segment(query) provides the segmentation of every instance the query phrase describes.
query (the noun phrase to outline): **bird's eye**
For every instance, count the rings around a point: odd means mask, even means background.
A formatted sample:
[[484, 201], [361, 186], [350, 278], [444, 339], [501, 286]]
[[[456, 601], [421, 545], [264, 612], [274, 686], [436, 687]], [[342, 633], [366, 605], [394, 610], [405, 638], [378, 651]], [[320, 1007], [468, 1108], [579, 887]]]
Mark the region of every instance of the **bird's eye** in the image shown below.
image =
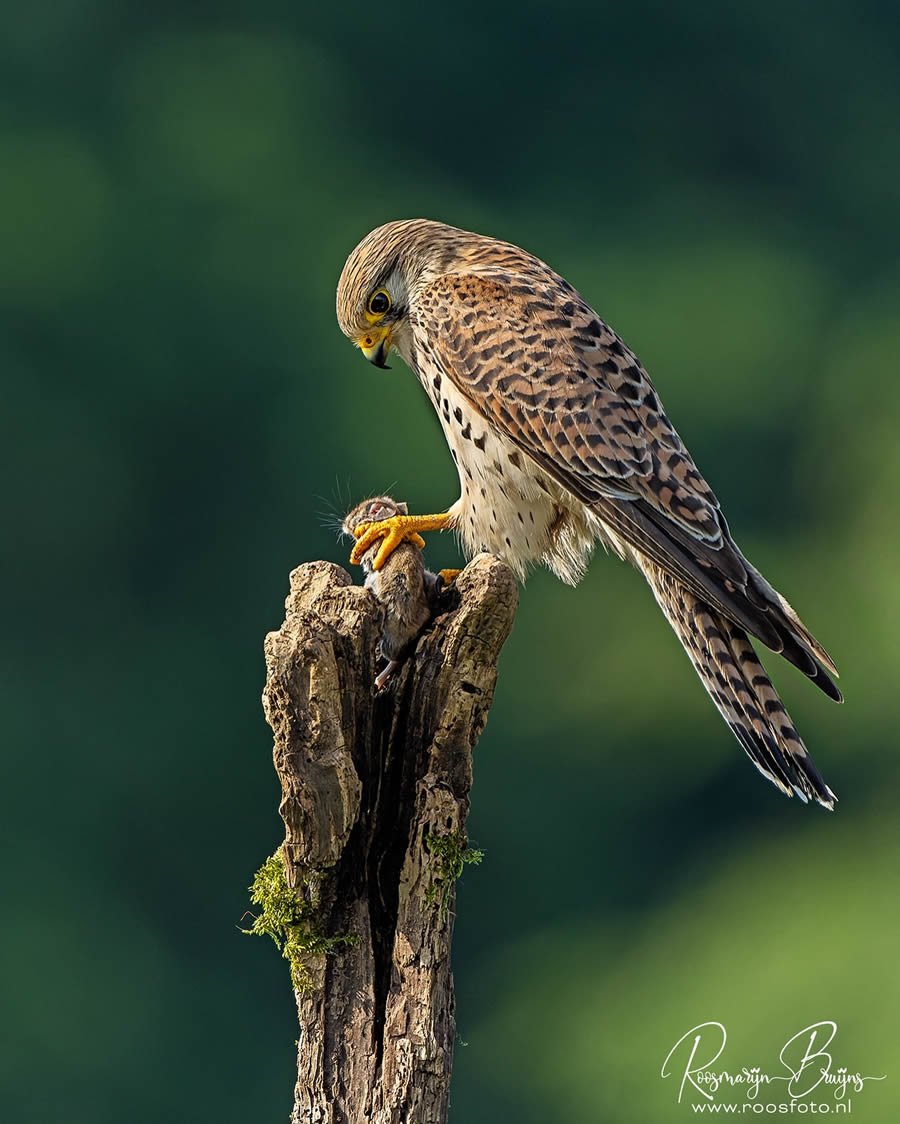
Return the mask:
[[391, 308], [391, 299], [386, 290], [380, 289], [371, 296], [368, 303], [368, 309], [370, 313], [376, 316], [384, 315]]

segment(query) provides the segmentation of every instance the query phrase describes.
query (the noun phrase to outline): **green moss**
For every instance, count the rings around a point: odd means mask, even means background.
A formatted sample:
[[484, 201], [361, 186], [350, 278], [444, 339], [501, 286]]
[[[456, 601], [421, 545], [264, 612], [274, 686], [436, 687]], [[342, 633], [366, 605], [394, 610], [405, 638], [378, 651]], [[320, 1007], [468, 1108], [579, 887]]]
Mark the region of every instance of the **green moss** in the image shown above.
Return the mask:
[[[317, 877], [313, 876], [304, 879], [301, 887], [295, 891], [288, 886], [285, 876], [283, 858], [280, 848], [257, 872], [250, 887], [251, 902], [263, 909], [259, 915], [255, 915], [252, 927], [241, 931], [250, 934], [271, 937], [290, 966], [292, 984], [296, 991], [310, 991], [315, 987], [309, 968], [311, 961], [332, 951], [339, 946], [355, 943], [356, 936], [327, 937], [317, 931], [318, 911]], [[305, 900], [302, 891], [306, 891], [309, 901]]]
[[424, 842], [436, 860], [434, 877], [426, 892], [426, 902], [430, 905], [440, 902], [440, 921], [446, 920], [452, 888], [462, 872], [465, 865], [479, 865], [483, 859], [484, 851], [468, 848], [464, 837], [460, 835], [448, 835], [442, 836], [429, 834], [424, 837]]

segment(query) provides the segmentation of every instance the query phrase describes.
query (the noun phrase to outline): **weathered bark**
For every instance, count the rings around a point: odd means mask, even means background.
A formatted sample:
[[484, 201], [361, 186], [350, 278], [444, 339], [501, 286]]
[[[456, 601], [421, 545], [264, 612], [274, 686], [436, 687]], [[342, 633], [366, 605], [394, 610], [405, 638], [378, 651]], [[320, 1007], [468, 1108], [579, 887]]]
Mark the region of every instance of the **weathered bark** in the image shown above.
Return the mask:
[[512, 572], [500, 560], [484, 554], [468, 565], [445, 596], [447, 605], [382, 692], [374, 692], [382, 608], [338, 566], [324, 562], [302, 565], [292, 573], [284, 625], [266, 638], [267, 682], [263, 702], [275, 739], [274, 758], [283, 793], [280, 812], [287, 828], [283, 851], [287, 882], [315, 906], [317, 933], [329, 938], [351, 936], [354, 942], [308, 960], [311, 987], [296, 992], [301, 1033], [292, 1124], [442, 1124], [446, 1121], [455, 1028], [450, 952], [455, 874], [445, 852], [464, 845], [472, 772], [472, 750], [484, 726], [492, 699], [499, 653], [512, 625], [518, 596]]

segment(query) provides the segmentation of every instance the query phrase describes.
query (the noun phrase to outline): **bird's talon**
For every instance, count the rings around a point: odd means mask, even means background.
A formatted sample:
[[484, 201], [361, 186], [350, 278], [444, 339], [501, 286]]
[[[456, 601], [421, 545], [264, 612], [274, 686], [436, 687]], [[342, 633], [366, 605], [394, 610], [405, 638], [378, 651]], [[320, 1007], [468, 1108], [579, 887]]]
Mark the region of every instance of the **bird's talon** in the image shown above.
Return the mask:
[[439, 576], [445, 588], [449, 587], [455, 580], [457, 576], [461, 573], [461, 569], [454, 569], [443, 569], [439, 571]]
[[398, 546], [407, 541], [420, 548], [424, 548], [425, 542], [421, 535], [408, 525], [414, 520], [406, 516], [393, 516], [387, 519], [360, 524], [354, 531], [357, 539], [350, 556], [350, 564], [358, 565], [366, 552], [378, 539], [382, 541], [373, 563], [373, 569], [377, 571], [381, 569], [390, 555]]
[[357, 540], [351, 552], [350, 559], [350, 563], [354, 565], [360, 564], [361, 558], [368, 548], [379, 536], [377, 533], [370, 535], [367, 533], [375, 525], [371, 523], [361, 523], [354, 531]]
[[384, 537], [373, 561], [373, 570], [380, 571], [391, 554], [396, 548], [404, 542], [407, 536], [393, 528]]

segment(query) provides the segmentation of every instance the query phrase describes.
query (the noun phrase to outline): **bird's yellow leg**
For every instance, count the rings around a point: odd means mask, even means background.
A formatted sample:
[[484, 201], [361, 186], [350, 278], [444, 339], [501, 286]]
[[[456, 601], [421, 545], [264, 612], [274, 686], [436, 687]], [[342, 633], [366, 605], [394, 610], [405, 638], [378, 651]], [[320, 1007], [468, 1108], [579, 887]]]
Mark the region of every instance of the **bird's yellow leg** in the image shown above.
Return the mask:
[[351, 564], [359, 564], [362, 555], [381, 537], [382, 541], [372, 566], [376, 571], [381, 569], [389, 556], [402, 542], [409, 541], [421, 548], [425, 545], [419, 532], [445, 529], [452, 525], [453, 517], [449, 512], [439, 514], [417, 516], [399, 515], [380, 521], [362, 524], [354, 530], [357, 540], [350, 557]]
[[454, 569], [444, 569], [440, 570], [438, 575], [441, 579], [444, 587], [449, 587], [454, 582], [456, 578], [462, 571], [459, 569]]

